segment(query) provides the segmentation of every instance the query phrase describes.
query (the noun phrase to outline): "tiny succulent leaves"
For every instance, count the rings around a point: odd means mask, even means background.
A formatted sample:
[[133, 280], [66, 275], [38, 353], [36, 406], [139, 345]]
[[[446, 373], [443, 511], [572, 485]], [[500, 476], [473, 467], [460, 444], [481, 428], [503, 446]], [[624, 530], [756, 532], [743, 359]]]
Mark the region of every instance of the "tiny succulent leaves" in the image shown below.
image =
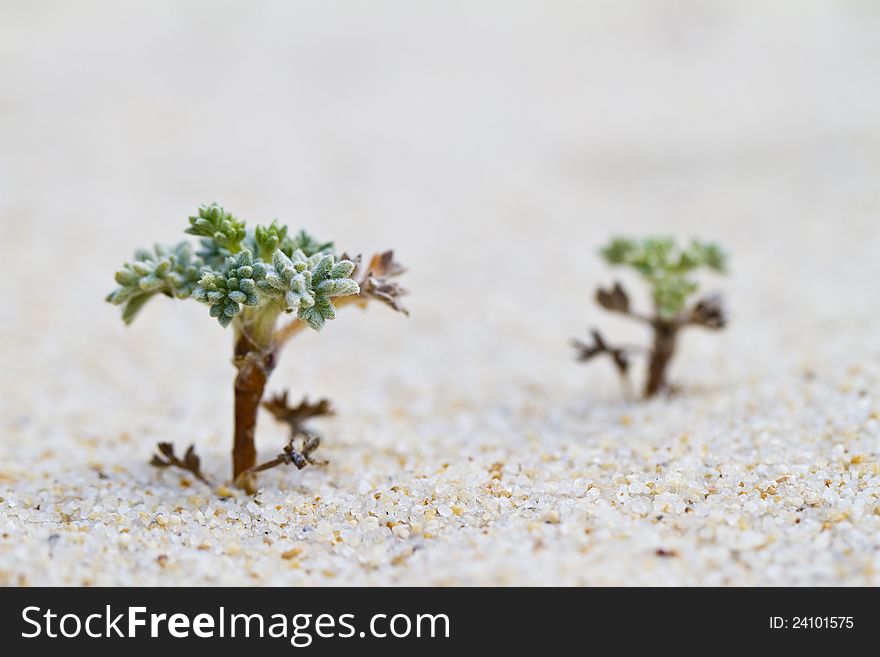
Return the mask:
[[600, 252], [609, 264], [631, 266], [648, 281], [654, 301], [660, 315], [671, 319], [683, 311], [688, 298], [699, 288], [688, 275], [700, 268], [705, 268], [721, 273], [726, 271], [726, 256], [722, 249], [715, 243], [693, 241], [683, 248], [676, 245], [673, 239], [662, 237], [639, 240], [626, 238], [615, 238]]
[[225, 327], [241, 312], [242, 306], [257, 306], [260, 301], [256, 286], [255, 275], [259, 275], [265, 269], [254, 266], [252, 254], [246, 249], [237, 255], [228, 257], [221, 272], [205, 269], [197, 287], [192, 294], [194, 299], [210, 305], [210, 315], [218, 320], [221, 325]]
[[255, 227], [254, 234], [254, 252], [261, 260], [270, 261], [275, 251], [279, 249], [288, 253], [292, 253], [292, 241], [288, 236], [288, 227], [280, 224], [277, 219], [267, 226], [259, 225]]
[[277, 249], [290, 258], [296, 250], [301, 250], [308, 258], [318, 253], [333, 253], [333, 242], [322, 242], [304, 230], [300, 230], [297, 234], [292, 237], [288, 235], [288, 227], [280, 224], [274, 219], [269, 226], [257, 226], [254, 231], [253, 244], [253, 251], [261, 259], [267, 262], [271, 262]]
[[155, 245], [153, 251], [141, 249], [137, 252], [133, 261], [125, 263], [121, 269], [117, 271], [115, 277], [119, 287], [109, 294], [106, 299], [111, 303], [123, 306], [123, 319], [127, 324], [132, 322], [139, 311], [154, 295], [159, 294], [175, 298], [188, 298], [199, 283], [201, 261], [193, 255], [189, 244], [184, 241], [174, 246]]
[[334, 241], [324, 242], [318, 240], [304, 230], [300, 230], [291, 240], [288, 248], [281, 248], [286, 255], [291, 256], [295, 250], [301, 250], [308, 258], [319, 253], [333, 253]]
[[226, 258], [237, 253], [243, 248], [243, 244], [247, 237], [247, 231], [244, 222], [240, 221], [222, 207], [216, 204], [200, 206], [196, 216], [189, 217], [190, 227], [185, 230], [186, 233], [200, 237], [201, 248], [196, 254], [202, 259], [205, 266], [218, 269], [223, 268]]
[[246, 236], [245, 223], [237, 219], [223, 208], [216, 204], [204, 205], [199, 208], [197, 216], [189, 217], [190, 227], [184, 231], [188, 234], [202, 237], [214, 242], [219, 248], [227, 250], [230, 254], [234, 254], [241, 250], [241, 244]]
[[106, 298], [113, 304], [124, 305], [123, 318], [129, 324], [148, 300], [159, 293], [178, 299], [191, 297], [210, 306], [210, 314], [225, 328], [247, 308], [261, 309], [269, 306], [295, 313], [313, 329], [320, 330], [328, 320], [336, 318], [332, 297], [359, 295], [361, 287], [352, 277], [356, 264], [344, 257], [340, 259], [333, 250], [333, 242], [319, 240], [304, 230], [291, 234], [288, 227], [276, 220], [248, 231], [245, 224], [218, 204], [202, 205], [184, 232], [200, 238], [201, 249], [194, 254], [189, 243], [183, 242], [173, 247], [157, 246], [151, 251], [141, 250], [117, 272], [116, 279], [119, 287]]
[[256, 286], [267, 296], [279, 299], [287, 312], [294, 312], [314, 330], [320, 330], [327, 320], [335, 319], [335, 309], [331, 301], [332, 297], [355, 295], [360, 292], [360, 287], [351, 277], [355, 264], [345, 259], [337, 261], [335, 254], [318, 252], [308, 257], [300, 248], [289, 257], [279, 249], [274, 253], [271, 267], [266, 268]]

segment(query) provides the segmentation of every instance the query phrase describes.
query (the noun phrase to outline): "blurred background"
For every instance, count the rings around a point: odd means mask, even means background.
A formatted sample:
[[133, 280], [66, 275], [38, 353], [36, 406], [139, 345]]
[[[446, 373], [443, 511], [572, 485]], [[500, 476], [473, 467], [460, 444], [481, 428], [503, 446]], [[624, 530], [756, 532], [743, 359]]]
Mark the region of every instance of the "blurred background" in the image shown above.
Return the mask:
[[[723, 335], [692, 334], [675, 374], [696, 388], [728, 389], [742, 382], [878, 356], [877, 293], [880, 280], [880, 86], [880, 5], [869, 0], [816, 1], [474, 2], [51, 2], [4, 0], [0, 4], [0, 253], [6, 274], [0, 318], [3, 448], [6, 459], [31, 459], [44, 446], [74, 433], [111, 440], [121, 431], [209, 439], [225, 455], [231, 397], [230, 339], [197, 303], [156, 300], [128, 330], [103, 298], [114, 287], [113, 272], [139, 245], [176, 241], [199, 203], [218, 201], [251, 223], [279, 218], [357, 253], [393, 247], [409, 268], [409, 321], [377, 307], [362, 317], [345, 312], [319, 336], [306, 335], [287, 352], [275, 381], [299, 393], [332, 394], [351, 417], [406, 408], [447, 414], [453, 401], [503, 405], [511, 387], [529, 391], [540, 404], [581, 402], [586, 408], [619, 395], [609, 366], [577, 367], [567, 340], [595, 323], [637, 338], [641, 329], [602, 315], [592, 303], [592, 288], [613, 278], [595, 251], [612, 233], [659, 234], [717, 239], [733, 254], [731, 277], [705, 281], [726, 295], [733, 322]], [[142, 462], [151, 441], [139, 439], [132, 461]]]

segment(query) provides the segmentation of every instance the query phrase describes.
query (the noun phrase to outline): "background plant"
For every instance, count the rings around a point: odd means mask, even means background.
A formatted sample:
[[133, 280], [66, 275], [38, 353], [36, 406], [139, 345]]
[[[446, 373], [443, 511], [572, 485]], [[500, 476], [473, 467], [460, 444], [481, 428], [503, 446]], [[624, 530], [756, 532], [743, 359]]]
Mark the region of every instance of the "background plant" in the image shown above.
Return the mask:
[[[718, 331], [727, 325], [721, 298], [712, 294], [691, 302], [700, 287], [694, 277], [698, 270], [705, 269], [724, 274], [727, 269], [727, 256], [716, 243], [693, 241], [683, 247], [678, 246], [673, 239], [665, 237], [653, 237], [644, 239], [616, 238], [601, 250], [601, 255], [611, 265], [628, 267], [636, 271], [648, 285], [653, 303], [653, 310], [649, 315], [638, 312], [631, 307], [630, 297], [619, 281], [609, 288], [599, 287], [596, 292], [596, 302], [607, 310], [625, 315], [649, 326], [653, 333], [643, 393], [645, 397], [651, 397], [668, 387], [667, 370], [676, 350], [679, 333], [683, 328], [694, 326]], [[592, 343], [575, 342], [580, 361], [588, 361], [601, 354], [609, 355], [624, 380], [628, 382], [631, 355], [642, 350], [632, 347], [614, 346], [607, 342], [598, 330], [592, 330]]]
[[[255, 489], [254, 473], [282, 463], [295, 463], [299, 468], [313, 461], [311, 455], [319, 441], [303, 428], [303, 420], [332, 413], [326, 399], [310, 405], [306, 399], [296, 408], [287, 407], [287, 395], [277, 397], [267, 406], [274, 416], [291, 425], [292, 435], [283, 455], [259, 466], [254, 438], [258, 413], [268, 380], [287, 341], [306, 326], [318, 331], [335, 318], [337, 309], [345, 305], [365, 306], [371, 300], [379, 301], [401, 312], [406, 312], [398, 301], [405, 292], [395, 280], [404, 271], [389, 251], [375, 255], [364, 268], [359, 257], [337, 256], [333, 242], [322, 242], [303, 230], [293, 234], [276, 220], [248, 231], [245, 223], [217, 204], [201, 206], [184, 233], [200, 238], [197, 251], [188, 240], [172, 246], [157, 245], [151, 250], [141, 250], [115, 274], [118, 287], [106, 297], [109, 302], [122, 306], [122, 319], [130, 324], [146, 304], [156, 296], [183, 299], [191, 298], [208, 306], [209, 315], [225, 328], [231, 326], [234, 332], [235, 414], [233, 453], [233, 482], [251, 492]], [[192, 447], [182, 460], [174, 456], [171, 444], [163, 443], [152, 463], [158, 467], [179, 466], [204, 479]]]

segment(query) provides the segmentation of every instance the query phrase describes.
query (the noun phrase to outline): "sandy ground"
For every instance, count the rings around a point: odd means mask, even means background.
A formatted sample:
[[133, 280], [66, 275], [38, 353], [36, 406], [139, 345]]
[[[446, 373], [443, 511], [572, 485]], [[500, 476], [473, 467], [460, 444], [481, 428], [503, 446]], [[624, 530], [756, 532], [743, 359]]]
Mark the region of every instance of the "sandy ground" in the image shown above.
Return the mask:
[[[880, 584], [880, 153], [879, 10], [875, 2], [413, 3], [49, 3], [4, 1], [0, 7], [0, 252], [5, 271], [0, 333], [0, 582], [8, 584], [376, 584]], [[196, 302], [155, 302], [129, 330], [104, 300], [115, 269], [138, 245], [176, 240], [195, 206], [214, 199], [254, 222], [279, 217], [364, 253], [392, 245], [409, 266], [410, 320], [379, 308], [345, 311], [320, 335], [301, 336], [286, 352], [271, 387], [333, 398], [340, 415], [323, 423], [327, 468], [268, 472], [256, 497], [225, 492], [231, 427], [231, 339]], [[596, 323], [623, 340], [645, 340], [639, 328], [603, 314], [589, 301], [595, 284], [613, 279], [595, 252], [608, 235], [621, 233], [716, 237], [734, 253], [732, 276], [705, 282], [726, 295], [733, 322], [724, 334], [690, 333], [673, 373], [683, 392], [672, 400], [624, 402], [609, 364], [575, 365], [568, 340]], [[214, 488], [146, 465], [159, 440], [197, 444]], [[258, 438], [262, 455], [274, 455], [285, 433], [266, 416]]]

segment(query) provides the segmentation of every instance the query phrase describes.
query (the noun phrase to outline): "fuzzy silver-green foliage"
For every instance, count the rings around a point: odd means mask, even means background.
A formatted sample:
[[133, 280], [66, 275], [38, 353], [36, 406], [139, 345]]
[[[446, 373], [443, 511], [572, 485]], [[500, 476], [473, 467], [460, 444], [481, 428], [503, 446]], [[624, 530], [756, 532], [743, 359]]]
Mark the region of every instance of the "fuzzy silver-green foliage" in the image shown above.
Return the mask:
[[333, 252], [334, 243], [332, 241], [326, 242], [322, 242], [316, 239], [304, 230], [300, 230], [290, 241], [290, 249], [281, 248], [286, 255], [291, 256], [297, 249], [302, 251], [308, 257], [321, 253], [329, 254]]
[[360, 290], [358, 284], [350, 278], [355, 266], [350, 260], [336, 260], [335, 254], [320, 252], [307, 256], [301, 249], [297, 249], [289, 257], [279, 249], [275, 251], [271, 267], [267, 267], [256, 286], [266, 295], [278, 299], [288, 312], [295, 312], [315, 330], [322, 328], [325, 322], [335, 318], [335, 309], [332, 302], [333, 297], [358, 294]]
[[129, 324], [144, 304], [157, 294], [180, 299], [191, 297], [210, 306], [210, 315], [226, 328], [248, 307], [255, 312], [278, 312], [279, 307], [295, 313], [315, 330], [320, 330], [328, 320], [336, 317], [332, 297], [359, 294], [359, 286], [351, 277], [355, 265], [351, 261], [338, 259], [330, 242], [321, 242], [303, 230], [290, 237], [288, 227], [275, 221], [248, 231], [245, 224], [216, 203], [200, 207], [197, 215], [189, 218], [190, 225], [184, 232], [201, 238], [201, 249], [195, 254], [187, 241], [172, 247], [157, 245], [153, 251], [138, 250], [133, 261], [124, 264], [115, 276], [119, 287], [106, 298], [109, 302], [123, 306], [123, 320]]
[[239, 252], [247, 235], [245, 223], [237, 219], [223, 208], [215, 203], [201, 206], [198, 210], [197, 215], [189, 217], [190, 226], [183, 232], [200, 237], [201, 248], [197, 254], [203, 260], [205, 265], [218, 268], [222, 267], [227, 258]]
[[665, 237], [644, 239], [614, 238], [600, 253], [610, 264], [629, 266], [636, 270], [649, 284], [657, 310], [662, 317], [671, 318], [682, 312], [690, 295], [697, 291], [699, 285], [690, 277], [697, 269], [706, 268], [719, 273], [726, 273], [727, 257], [719, 245], [709, 242], [692, 241], [684, 247], [677, 246], [673, 239]]
[[155, 245], [152, 251], [143, 249], [137, 251], [133, 261], [124, 264], [122, 268], [116, 272], [115, 279], [119, 286], [107, 296], [107, 301], [123, 307], [122, 319], [127, 323], [131, 323], [138, 312], [151, 298], [158, 294], [180, 299], [190, 297], [200, 280], [202, 261], [192, 253], [189, 243], [182, 242], [174, 246]]
[[257, 257], [267, 262], [271, 262], [275, 251], [279, 250], [290, 258], [296, 250], [301, 250], [307, 257], [319, 253], [333, 253], [333, 241], [327, 242], [321, 242], [302, 229], [292, 237], [288, 235], [289, 227], [280, 224], [276, 218], [270, 225], [259, 225], [255, 227], [252, 239], [246, 239], [246, 243], [250, 246]]
[[226, 259], [224, 268], [219, 272], [209, 269], [205, 269], [198, 285], [192, 293], [194, 299], [210, 305], [210, 316], [218, 319], [219, 323], [225, 327], [241, 312], [242, 306], [257, 306], [260, 301], [256, 286], [254, 262], [250, 251], [246, 250]]
[[292, 241], [288, 236], [288, 227], [279, 223], [276, 218], [268, 226], [260, 225], [255, 227], [253, 240], [254, 252], [258, 258], [267, 261], [271, 261], [272, 257], [276, 250], [286, 251], [292, 254]]
[[228, 250], [233, 253], [237, 253], [241, 247], [241, 242], [246, 238], [246, 227], [244, 222], [239, 220], [220, 206], [216, 204], [200, 206], [197, 216], [189, 217], [190, 227], [184, 231], [188, 234], [210, 239], [219, 246]]

